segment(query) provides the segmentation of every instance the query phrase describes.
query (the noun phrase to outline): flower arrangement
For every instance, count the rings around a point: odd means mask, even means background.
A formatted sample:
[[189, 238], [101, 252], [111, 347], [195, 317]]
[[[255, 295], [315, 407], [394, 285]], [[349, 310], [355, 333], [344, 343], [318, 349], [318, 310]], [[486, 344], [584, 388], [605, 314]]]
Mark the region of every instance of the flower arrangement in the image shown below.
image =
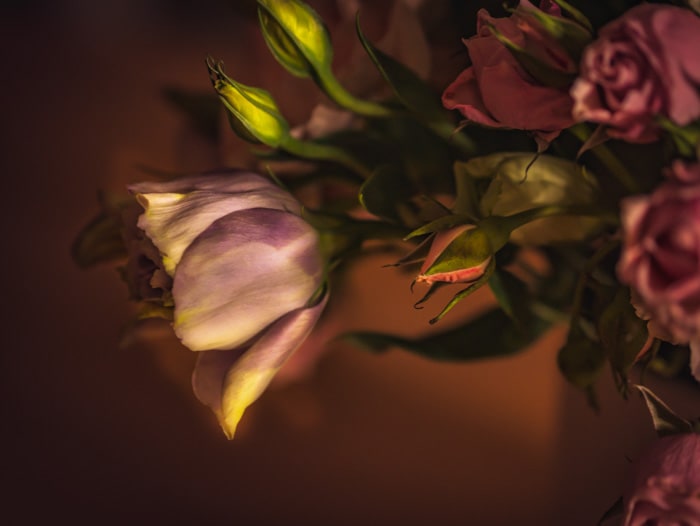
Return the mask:
[[[131, 184], [127, 195], [103, 202], [102, 211], [80, 232], [72, 251], [80, 266], [121, 259], [121, 273], [139, 307], [136, 324], [154, 318], [168, 321], [184, 346], [199, 355], [192, 379], [195, 395], [213, 411], [230, 439], [243, 415], [312, 332], [327, 305], [344, 299], [334, 294], [334, 282], [363, 255], [378, 248], [396, 253], [394, 272], [404, 273], [407, 286], [424, 291], [415, 308], [434, 308], [435, 333], [416, 340], [381, 332], [352, 332], [340, 336], [371, 353], [398, 347], [431, 359], [463, 361], [496, 357], [520, 351], [554, 325], [568, 325], [568, 338], [557, 356], [560, 371], [597, 408], [595, 383], [606, 368], [611, 369], [622, 397], [640, 391], [648, 406], [661, 440], [640, 460], [623, 503], [625, 524], [700, 523], [700, 425], [678, 416], [632, 375], [647, 371], [693, 382], [700, 381], [700, 11], [695, 2], [655, 3], [619, 2], [603, 7], [561, 0], [519, 1], [497, 16], [482, 8], [476, 15], [476, 32], [465, 40], [465, 67], [446, 84], [436, 85], [427, 70], [447, 59], [429, 45], [414, 4], [397, 0], [384, 13], [385, 36], [375, 44], [364, 33], [365, 16], [354, 2], [338, 2], [355, 28], [359, 53], [337, 65], [332, 35], [315, 10], [300, 0], [257, 0], [260, 29], [271, 54], [292, 75], [313, 81], [322, 97], [306, 123], [295, 127], [283, 115], [273, 93], [232, 79], [220, 60], [205, 60], [213, 91], [206, 99], [182, 93], [177, 105], [197, 121], [219, 118], [203, 108], [216, 101], [236, 135], [254, 145], [258, 167], [217, 167], [211, 172]], [[459, 303], [484, 286], [490, 289], [498, 303], [495, 309], [442, 330], [440, 322]], [[446, 305], [435, 305], [436, 291], [455, 289]]]

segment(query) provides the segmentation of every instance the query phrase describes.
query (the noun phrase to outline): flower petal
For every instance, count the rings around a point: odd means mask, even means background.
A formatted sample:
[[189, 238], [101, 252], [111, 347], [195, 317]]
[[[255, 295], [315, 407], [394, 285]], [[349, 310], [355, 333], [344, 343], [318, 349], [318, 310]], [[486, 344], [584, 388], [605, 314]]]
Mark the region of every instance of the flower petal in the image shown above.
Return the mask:
[[259, 176], [251, 177], [246, 174], [242, 177], [226, 175], [225, 176], [190, 178], [192, 186], [187, 183], [176, 182], [164, 183], [159, 189], [152, 186], [158, 183], [134, 185], [130, 189], [136, 192], [136, 197], [145, 210], [138, 219], [138, 227], [143, 230], [162, 254], [164, 268], [172, 277], [185, 250], [195, 238], [216, 220], [225, 215], [238, 210], [261, 207], [289, 211], [299, 214], [299, 205], [293, 197], [270, 181]]
[[306, 339], [327, 303], [328, 294], [314, 307], [298, 309], [281, 318], [268, 328], [262, 336], [248, 349], [241, 354], [240, 350], [228, 351], [211, 351], [200, 353], [193, 376], [193, 386], [196, 396], [205, 404], [211, 407], [216, 414], [228, 438], [233, 438], [237, 426], [244, 412], [263, 392], [279, 369], [287, 359]]
[[305, 305], [321, 284], [323, 268], [317, 245], [318, 237], [312, 227], [299, 217], [284, 211], [259, 208], [234, 212], [215, 221], [195, 239], [183, 254], [173, 281], [174, 317], [174, 330], [184, 345], [194, 351], [233, 349], [243, 344], [280, 317]]

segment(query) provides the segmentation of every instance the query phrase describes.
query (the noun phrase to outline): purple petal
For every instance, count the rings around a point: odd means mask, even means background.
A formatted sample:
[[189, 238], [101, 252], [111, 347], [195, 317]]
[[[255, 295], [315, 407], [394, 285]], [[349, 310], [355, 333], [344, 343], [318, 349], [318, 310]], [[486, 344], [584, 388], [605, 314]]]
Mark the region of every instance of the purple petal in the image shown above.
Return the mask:
[[174, 277], [173, 296], [175, 305], [174, 330], [185, 346], [195, 351], [232, 349], [241, 346], [280, 317], [305, 305], [322, 282], [323, 266], [318, 249], [318, 237], [314, 229], [298, 216], [283, 211], [266, 209], [251, 209], [231, 213], [219, 219], [197, 237], [184, 253]]
[[279, 369], [289, 357], [306, 339], [327, 303], [328, 294], [314, 307], [298, 309], [281, 318], [268, 328], [258, 340], [248, 349], [242, 353], [238, 350], [230, 351], [210, 351], [200, 353], [192, 378], [195, 395], [215, 412], [228, 438], [233, 438], [237, 426], [244, 412], [263, 392]]

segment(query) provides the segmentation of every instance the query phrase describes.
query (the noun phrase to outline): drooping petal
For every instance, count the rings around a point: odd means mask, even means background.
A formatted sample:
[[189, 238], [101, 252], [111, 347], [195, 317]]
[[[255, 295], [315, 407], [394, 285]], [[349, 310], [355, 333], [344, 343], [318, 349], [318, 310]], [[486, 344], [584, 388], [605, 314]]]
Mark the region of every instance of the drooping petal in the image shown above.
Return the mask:
[[[238, 187], [231, 183], [234, 193], [215, 188], [216, 185], [226, 186], [228, 179], [237, 179], [237, 177], [225, 177], [223, 182], [212, 180], [195, 181], [203, 188], [181, 192], [136, 193], [136, 197], [145, 210], [139, 218], [138, 227], [143, 230], [162, 254], [164, 268], [172, 276], [185, 250], [197, 236], [218, 219], [232, 212], [252, 208], [269, 208], [299, 213], [299, 204], [292, 196], [267, 179], [265, 186], [254, 186], [258, 183], [253, 179], [243, 178]], [[134, 185], [133, 189], [138, 189], [142, 185]]]
[[259, 208], [234, 212], [215, 221], [193, 241], [183, 254], [173, 281], [174, 315], [174, 330], [185, 346], [195, 351], [233, 349], [245, 343], [278, 318], [305, 305], [321, 283], [323, 268], [318, 249], [318, 237], [312, 227], [299, 217], [284, 211]]
[[241, 354], [239, 350], [229, 351], [211, 351], [200, 353], [193, 376], [193, 386], [196, 396], [204, 403], [212, 408], [219, 419], [223, 429], [229, 439], [233, 438], [237, 426], [244, 412], [264, 391], [278, 370], [292, 353], [300, 346], [310, 333], [326, 304], [328, 294], [314, 307], [301, 308], [289, 313], [271, 325], [255, 343]]

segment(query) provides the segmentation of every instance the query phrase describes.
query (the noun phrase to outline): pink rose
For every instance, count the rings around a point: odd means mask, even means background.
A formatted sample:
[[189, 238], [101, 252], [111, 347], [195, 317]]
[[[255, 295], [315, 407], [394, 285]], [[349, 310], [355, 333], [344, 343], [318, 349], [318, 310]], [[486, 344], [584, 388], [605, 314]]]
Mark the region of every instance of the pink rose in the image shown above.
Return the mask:
[[694, 163], [680, 159], [676, 159], [672, 164], [670, 168], [664, 171], [664, 175], [671, 179], [683, 184], [693, 184], [700, 183], [700, 162], [696, 162]]
[[608, 126], [608, 135], [632, 142], [649, 142], [658, 138], [659, 130], [654, 118], [661, 114], [682, 127], [700, 116], [700, 54], [700, 18], [687, 9], [665, 5], [643, 4], [628, 11], [621, 17], [602, 28], [596, 41], [586, 48], [582, 59], [580, 76], [571, 88], [571, 95], [575, 101], [573, 111], [576, 120], [597, 122]]
[[626, 517], [623, 526], [700, 525], [700, 434], [683, 434], [661, 438], [636, 462], [624, 500]]
[[[529, 74], [492, 32], [489, 26], [493, 25], [497, 31], [538, 59], [553, 70], [565, 74], [575, 73], [576, 65], [555, 39], [548, 34], [525, 9], [536, 9], [528, 0], [523, 0], [510, 18], [492, 18], [484, 8], [478, 12], [477, 34], [464, 42], [468, 49], [472, 65], [460, 74], [454, 82], [447, 87], [442, 98], [444, 106], [449, 109], [458, 109], [467, 119], [486, 126], [533, 131], [541, 148], [555, 138], [561, 131], [574, 123], [571, 113], [572, 101], [568, 93], [568, 87], [557, 88], [544, 85]], [[541, 9], [551, 15], [560, 16], [559, 8], [551, 2], [541, 2]]]
[[644, 318], [651, 321], [649, 328], [654, 336], [679, 343], [690, 342], [692, 353], [691, 369], [696, 378], [700, 379], [700, 270], [700, 185], [681, 185], [670, 182], [660, 186], [650, 195], [634, 196], [626, 199], [621, 203], [622, 224], [624, 232], [624, 244], [617, 270], [621, 282], [630, 285], [634, 291], [638, 310], [644, 313]]

